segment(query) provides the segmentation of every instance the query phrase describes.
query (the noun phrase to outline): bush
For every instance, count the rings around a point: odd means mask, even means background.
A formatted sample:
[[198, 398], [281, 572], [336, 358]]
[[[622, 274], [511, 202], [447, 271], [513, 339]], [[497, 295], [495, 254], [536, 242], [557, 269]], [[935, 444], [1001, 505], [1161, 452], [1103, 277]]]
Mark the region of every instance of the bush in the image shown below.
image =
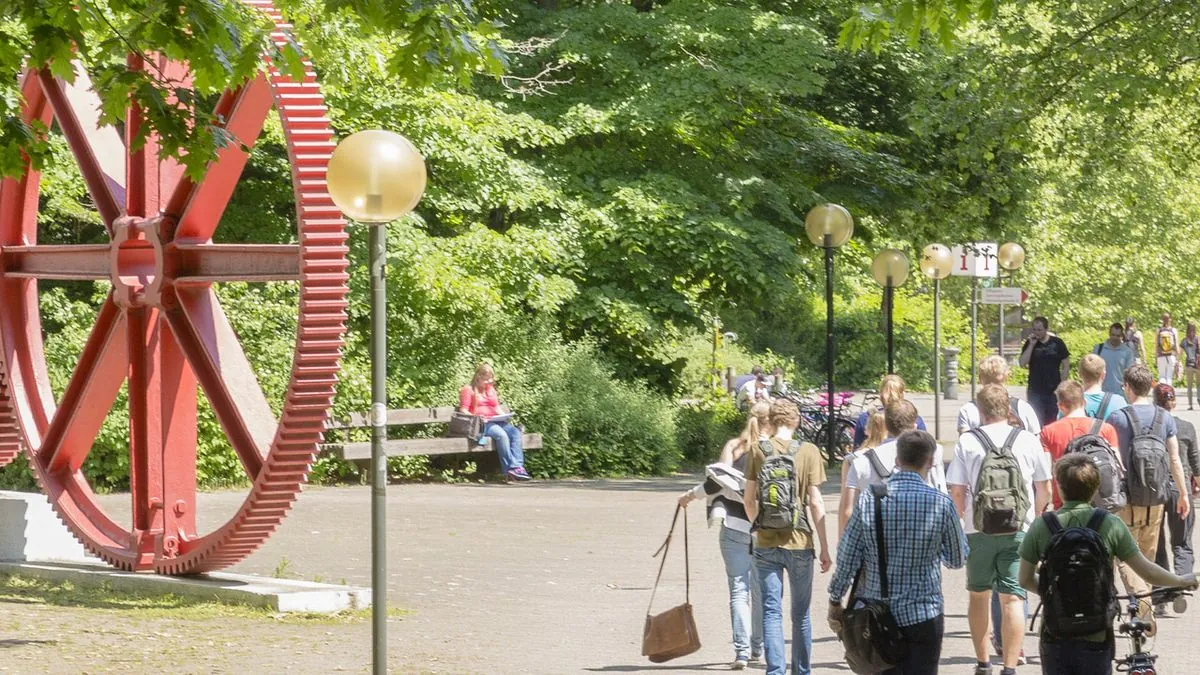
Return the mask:
[[725, 443], [731, 438], [739, 434], [745, 423], [745, 415], [737, 410], [729, 396], [721, 394], [681, 405], [678, 412], [677, 435], [677, 443], [686, 464], [690, 467], [699, 467], [715, 461]]

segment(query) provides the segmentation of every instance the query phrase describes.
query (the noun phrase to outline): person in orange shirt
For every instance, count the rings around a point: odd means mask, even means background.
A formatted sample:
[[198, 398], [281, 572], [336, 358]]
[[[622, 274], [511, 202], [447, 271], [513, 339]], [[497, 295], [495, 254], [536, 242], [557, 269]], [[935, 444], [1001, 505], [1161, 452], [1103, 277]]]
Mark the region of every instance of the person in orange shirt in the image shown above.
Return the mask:
[[524, 457], [522, 447], [522, 431], [511, 420], [513, 416], [509, 410], [500, 403], [495, 385], [494, 371], [488, 363], [480, 363], [471, 382], [460, 390], [459, 410], [484, 419], [483, 436], [479, 439], [482, 446], [489, 437], [499, 456], [502, 470], [509, 481], [518, 482], [532, 480], [524, 466]]
[[[1062, 418], [1042, 428], [1040, 437], [1044, 450], [1050, 455], [1052, 464], [1062, 457], [1069, 443], [1076, 438], [1091, 433], [1095, 433], [1105, 440], [1115, 450], [1119, 444], [1115, 428], [1109, 423], [1088, 417], [1085, 413], [1085, 402], [1082, 385], [1073, 379], [1059, 384], [1055, 391], [1058, 407], [1062, 414]], [[1053, 497], [1054, 509], [1061, 508], [1062, 503], [1055, 483]], [[1094, 428], [1099, 422], [1099, 430]]]

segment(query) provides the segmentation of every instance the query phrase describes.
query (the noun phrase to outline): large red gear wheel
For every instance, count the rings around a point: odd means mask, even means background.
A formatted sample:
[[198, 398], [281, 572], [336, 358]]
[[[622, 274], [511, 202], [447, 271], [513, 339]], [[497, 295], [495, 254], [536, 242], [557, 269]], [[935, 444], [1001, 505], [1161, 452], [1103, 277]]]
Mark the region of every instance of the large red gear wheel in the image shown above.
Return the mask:
[[[100, 245], [37, 245], [38, 172], [2, 182], [0, 200], [0, 462], [20, 444], [57, 513], [88, 550], [118, 568], [180, 575], [220, 569], [246, 558], [278, 527], [306, 480], [333, 398], [346, 321], [348, 269], [345, 221], [326, 191], [325, 172], [335, 144], [323, 98], [309, 63], [300, 82], [286, 77], [268, 63], [265, 74], [221, 98], [217, 112], [237, 142], [225, 147], [200, 180], [187, 180], [177, 162], [159, 156], [155, 136], [140, 151], [126, 151], [143, 120], [138, 107], [129, 108], [123, 140], [115, 129], [97, 129], [93, 107], [97, 99], [77, 82], [70, 86], [45, 71], [28, 73], [23, 83], [26, 120], [56, 121], [75, 157], [111, 241]], [[212, 287], [219, 281], [298, 281], [299, 317], [293, 364], [280, 417], [276, 420]], [[213, 235], [272, 106], [280, 116], [290, 161], [297, 208], [298, 236], [295, 244], [213, 244]], [[113, 284], [62, 397], [55, 401], [44, 358], [37, 279], [108, 280]], [[197, 395], [202, 387], [253, 486], [237, 513], [214, 531], [196, 531]], [[99, 430], [125, 381], [129, 382], [132, 525], [120, 526], [101, 509], [81, 469]], [[276, 22], [275, 43], [287, 42], [290, 28], [267, 0], [246, 0]], [[186, 65], [153, 56], [155, 72], [187, 82]], [[147, 68], [144, 57], [129, 59], [130, 68]]]

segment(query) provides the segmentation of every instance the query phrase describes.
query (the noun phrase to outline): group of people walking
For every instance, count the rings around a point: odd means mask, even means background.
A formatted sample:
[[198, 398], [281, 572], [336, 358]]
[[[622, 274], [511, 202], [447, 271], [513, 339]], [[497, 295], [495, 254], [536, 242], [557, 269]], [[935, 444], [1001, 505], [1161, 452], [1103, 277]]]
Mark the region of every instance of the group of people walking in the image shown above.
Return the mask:
[[[904, 397], [903, 381], [891, 374], [881, 384], [881, 406], [861, 418], [863, 444], [844, 460], [838, 514], [836, 567], [829, 584], [828, 624], [839, 635], [852, 608], [883, 599], [907, 649], [884, 673], [937, 673], [945, 625], [942, 568], [966, 568], [967, 622], [976, 659], [975, 675], [993, 675], [992, 654], [999, 656], [1001, 675], [1014, 675], [1025, 660], [1022, 648], [1031, 592], [1044, 604], [1039, 645], [1042, 673], [1092, 675], [1111, 673], [1114, 656], [1115, 576], [1119, 576], [1128, 594], [1144, 594], [1156, 587], [1194, 587], [1191, 505], [1200, 464], [1195, 428], [1172, 415], [1176, 402], [1172, 382], [1182, 368], [1195, 369], [1196, 333], [1191, 325], [1184, 340], [1157, 338], [1159, 382], [1138, 354], [1141, 335], [1131, 321], [1113, 325], [1109, 339], [1078, 361], [1079, 380], [1069, 380], [1071, 355], [1039, 316], [1018, 361], [1030, 370], [1028, 401], [1009, 394], [1009, 363], [995, 355], [979, 364], [980, 390], [958, 415], [958, 438], [946, 464], [941, 445], [919, 426], [916, 406]], [[735, 670], [764, 654], [769, 675], [781, 675], [788, 670], [782, 629], [784, 577], [791, 588], [791, 673], [811, 673], [810, 606], [814, 567], [828, 572], [833, 566], [820, 487], [827, 477], [818, 448], [793, 439], [799, 416], [795, 404], [782, 399], [753, 404], [745, 431], [726, 445], [717, 463], [706, 468], [706, 481], [680, 497], [681, 504], [707, 497], [710, 522], [721, 521], [721, 547], [729, 582]], [[1154, 633], [1154, 616], [1167, 610], [1146, 603], [1140, 613]]]

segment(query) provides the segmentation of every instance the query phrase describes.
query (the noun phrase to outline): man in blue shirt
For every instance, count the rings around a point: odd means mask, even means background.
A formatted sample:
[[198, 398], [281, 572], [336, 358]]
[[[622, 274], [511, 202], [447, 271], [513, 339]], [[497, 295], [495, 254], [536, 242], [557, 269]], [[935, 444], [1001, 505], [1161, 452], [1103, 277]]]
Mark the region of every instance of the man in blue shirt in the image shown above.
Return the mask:
[[[937, 444], [931, 435], [922, 431], [906, 431], [896, 441], [896, 470], [888, 480], [888, 495], [882, 502], [882, 524], [888, 561], [887, 574], [891, 610], [910, 649], [905, 661], [885, 673], [896, 675], [920, 675], [937, 673], [944, 627], [941, 567], [962, 568], [966, 559], [967, 541], [951, 498], [924, 483], [932, 465]], [[874, 495], [864, 490], [838, 547], [837, 568], [829, 586], [830, 606], [828, 618], [831, 629], [840, 633], [843, 597], [860, 571], [865, 569], [865, 582], [860, 585], [859, 594], [862, 599], [882, 599], [875, 531]]]
[[1109, 339], [1097, 345], [1092, 352], [1105, 362], [1106, 368], [1101, 391], [1119, 396], [1123, 395], [1123, 375], [1126, 369], [1133, 365], [1137, 358], [1133, 347], [1125, 341], [1125, 332], [1120, 323], [1114, 323], [1110, 325]]
[[[1126, 407], [1128, 403], [1121, 393], [1114, 394], [1104, 388], [1109, 380], [1107, 376], [1107, 365], [1103, 358], [1094, 354], [1087, 354], [1080, 361], [1078, 370], [1084, 393], [1084, 414], [1089, 417], [1107, 420], [1116, 412]], [[1118, 386], [1123, 388], [1123, 373], [1118, 380]]]

